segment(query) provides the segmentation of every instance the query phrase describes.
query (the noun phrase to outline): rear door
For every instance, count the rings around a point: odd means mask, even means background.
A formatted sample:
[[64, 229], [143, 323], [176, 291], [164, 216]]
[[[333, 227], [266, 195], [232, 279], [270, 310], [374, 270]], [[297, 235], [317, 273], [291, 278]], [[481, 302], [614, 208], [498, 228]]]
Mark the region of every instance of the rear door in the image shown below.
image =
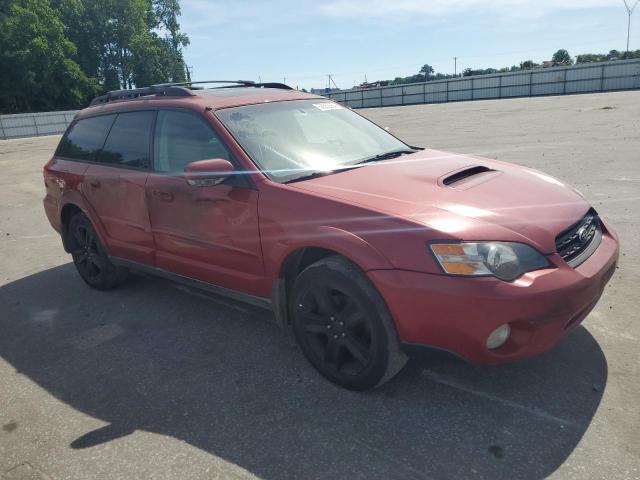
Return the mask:
[[104, 143], [116, 115], [103, 115], [103, 116], [84, 118], [73, 122], [63, 136], [52, 159], [45, 167], [45, 177], [46, 195], [44, 200], [45, 210], [50, 221], [54, 227], [60, 231], [60, 211], [62, 207], [63, 195], [81, 193], [83, 185], [84, 175], [89, 166], [96, 158]]
[[259, 295], [264, 293], [264, 272], [259, 234], [257, 209], [259, 193], [243, 175], [233, 175], [221, 184], [201, 187], [189, 185], [184, 178], [184, 167], [194, 161], [216, 158], [226, 159], [238, 166], [228, 149], [212, 127], [204, 118], [193, 112], [178, 110], [160, 110], [156, 121], [154, 147], [154, 170], [147, 182], [147, 200], [156, 249], [156, 265], [164, 270], [236, 290]]
[[153, 241], [146, 204], [145, 185], [150, 170], [152, 129], [156, 114], [155, 110], [118, 113], [105, 142], [94, 163], [87, 169], [83, 186], [83, 193], [101, 221], [106, 237], [107, 247], [111, 255], [146, 264], [153, 265]]

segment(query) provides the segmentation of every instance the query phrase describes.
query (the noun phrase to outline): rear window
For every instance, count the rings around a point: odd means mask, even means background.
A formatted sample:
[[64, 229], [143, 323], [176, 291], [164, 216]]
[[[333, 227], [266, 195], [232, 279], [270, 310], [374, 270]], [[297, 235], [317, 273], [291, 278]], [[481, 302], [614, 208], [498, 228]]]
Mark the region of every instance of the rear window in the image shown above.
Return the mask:
[[150, 147], [152, 127], [156, 111], [140, 111], [138, 112], [122, 113], [118, 115], [110, 131], [106, 142], [98, 157], [98, 163], [114, 164], [138, 168], [150, 168]]
[[110, 128], [115, 118], [115, 115], [106, 115], [104, 116], [94, 117], [80, 120], [74, 123], [66, 133], [60, 143], [56, 152], [57, 156], [81, 160], [87, 160], [91, 161], [95, 160], [96, 155], [103, 145]]

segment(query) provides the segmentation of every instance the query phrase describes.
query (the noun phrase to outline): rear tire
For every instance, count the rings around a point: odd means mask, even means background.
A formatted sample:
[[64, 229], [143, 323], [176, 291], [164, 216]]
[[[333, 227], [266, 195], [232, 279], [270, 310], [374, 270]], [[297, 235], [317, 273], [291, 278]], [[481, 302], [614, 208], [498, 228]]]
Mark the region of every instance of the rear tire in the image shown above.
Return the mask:
[[100, 290], [112, 289], [126, 281], [129, 273], [128, 269], [115, 266], [111, 262], [90, 221], [83, 213], [78, 213], [70, 219], [67, 233], [73, 261], [81, 277], [90, 287]]
[[293, 329], [298, 343], [310, 363], [326, 378], [338, 385], [351, 390], [366, 390], [383, 384], [400, 371], [407, 361], [407, 357], [402, 351], [392, 318], [381, 296], [360, 268], [343, 257], [332, 256], [320, 260], [307, 268], [296, 278], [291, 292], [289, 306]]

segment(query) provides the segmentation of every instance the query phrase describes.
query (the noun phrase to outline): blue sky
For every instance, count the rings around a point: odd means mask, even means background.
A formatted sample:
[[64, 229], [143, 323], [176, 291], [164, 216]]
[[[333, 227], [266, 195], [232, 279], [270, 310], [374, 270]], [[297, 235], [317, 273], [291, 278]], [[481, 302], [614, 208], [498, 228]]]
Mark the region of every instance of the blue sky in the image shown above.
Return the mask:
[[[423, 64], [429, 63], [439, 72], [454, 73], [454, 56], [458, 57], [458, 69], [509, 66], [527, 59], [538, 61], [549, 59], [558, 48], [566, 48], [572, 54], [625, 49], [627, 16], [622, 0], [316, 0], [262, 0], [182, 0], [182, 29], [190, 36], [191, 44], [184, 53], [196, 79], [237, 79], [280, 81], [285, 77], [288, 84], [306, 88], [327, 86], [327, 74], [331, 73], [338, 87], [348, 88], [367, 79], [371, 81], [415, 74]], [[640, 6], [632, 24], [631, 49], [640, 49]]]

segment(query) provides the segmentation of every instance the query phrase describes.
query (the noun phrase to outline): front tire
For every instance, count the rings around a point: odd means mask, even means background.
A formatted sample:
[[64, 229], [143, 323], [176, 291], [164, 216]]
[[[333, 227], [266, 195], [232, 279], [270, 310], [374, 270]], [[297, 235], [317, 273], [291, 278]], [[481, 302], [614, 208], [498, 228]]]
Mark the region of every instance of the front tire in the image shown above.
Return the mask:
[[289, 305], [294, 333], [303, 352], [312, 365], [325, 377], [334, 383], [351, 390], [365, 390], [381, 385], [393, 377], [406, 364], [407, 356], [402, 352], [392, 318], [382, 298], [361, 269], [341, 256], [330, 256], [309, 266], [296, 278], [291, 293]]
[[74, 263], [81, 277], [90, 287], [100, 290], [106, 290], [114, 288], [126, 281], [129, 272], [126, 268], [118, 267], [112, 264], [89, 219], [81, 212], [72, 217], [68, 229], [68, 239]]

